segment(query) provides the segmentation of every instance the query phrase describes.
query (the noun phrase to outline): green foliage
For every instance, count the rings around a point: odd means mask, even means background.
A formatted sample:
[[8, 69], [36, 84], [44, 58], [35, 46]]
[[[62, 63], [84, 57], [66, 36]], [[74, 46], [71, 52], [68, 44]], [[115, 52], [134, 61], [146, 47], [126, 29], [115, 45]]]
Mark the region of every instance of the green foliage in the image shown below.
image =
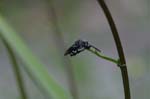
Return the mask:
[[26, 65], [25, 66], [35, 78], [47, 92], [50, 95], [55, 99], [71, 99], [71, 98], [70, 94], [66, 92], [63, 88], [56, 83], [53, 78], [49, 75], [47, 70], [44, 68], [43, 64], [41, 64], [37, 57], [34, 56], [30, 50], [26, 45], [24, 42], [14, 30], [10, 27], [2, 16], [0, 16], [0, 36], [2, 36], [11, 47], [21, 58]]

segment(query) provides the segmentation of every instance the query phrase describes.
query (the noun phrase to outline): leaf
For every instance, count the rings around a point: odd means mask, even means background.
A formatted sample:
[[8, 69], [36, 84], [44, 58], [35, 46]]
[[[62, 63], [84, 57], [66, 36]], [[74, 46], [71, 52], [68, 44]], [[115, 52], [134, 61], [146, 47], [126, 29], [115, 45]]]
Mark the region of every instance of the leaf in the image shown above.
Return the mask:
[[67, 92], [59, 85], [55, 82], [53, 78], [49, 75], [47, 70], [44, 67], [42, 63], [40, 63], [39, 59], [33, 55], [33, 54], [30, 50], [26, 45], [24, 42], [19, 36], [7, 23], [4, 18], [0, 15], [0, 36], [2, 36], [16, 53], [18, 54], [26, 65], [25, 65], [26, 67], [24, 68], [27, 68], [35, 78], [36, 79], [40, 82], [41, 85], [48, 93], [50, 95], [55, 99], [72, 99], [71, 95]]

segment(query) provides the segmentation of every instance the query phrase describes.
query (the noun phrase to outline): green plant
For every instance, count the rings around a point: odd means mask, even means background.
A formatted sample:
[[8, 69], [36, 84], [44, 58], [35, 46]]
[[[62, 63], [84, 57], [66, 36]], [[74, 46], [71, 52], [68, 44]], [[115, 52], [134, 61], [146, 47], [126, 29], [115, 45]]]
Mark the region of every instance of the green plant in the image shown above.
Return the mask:
[[115, 23], [109, 10], [104, 0], [97, 0], [100, 6], [101, 6], [104, 13], [106, 17], [112, 32], [113, 35], [113, 39], [114, 38], [118, 53], [119, 57], [119, 59], [114, 59], [110, 57], [103, 55], [102, 54], [98, 48], [91, 46], [93, 45], [88, 44], [88, 42], [80, 40], [76, 41], [75, 44], [74, 44], [66, 51], [65, 55], [71, 54], [69, 55], [72, 56], [73, 56], [85, 50], [85, 49], [93, 53], [99, 57], [114, 63], [120, 68], [122, 75], [123, 82], [124, 88], [125, 99], [131, 99], [130, 92], [129, 82], [127, 69], [126, 62], [122, 46], [120, 39], [119, 34], [116, 27]]
[[104, 0], [97, 0], [100, 5], [102, 8], [105, 15], [107, 19], [113, 35], [113, 39], [114, 38], [118, 53], [119, 57], [119, 60], [118, 65], [120, 68], [122, 75], [123, 83], [124, 87], [124, 91], [125, 99], [131, 99], [130, 93], [130, 89], [129, 82], [128, 73], [127, 69], [126, 62], [125, 58], [124, 53], [120, 39], [119, 34], [116, 27], [115, 23], [109, 10]]
[[[36, 79], [43, 88], [52, 98], [57, 99], [72, 99], [71, 95], [67, 92], [58, 84], [55, 81], [48, 73], [49, 72], [45, 69], [43, 64], [41, 63], [40, 62], [37, 57], [35, 57], [28, 47], [26, 45], [22, 39], [20, 37], [9, 25], [4, 18], [0, 15], [0, 35], [6, 43], [5, 44], [7, 43], [10, 49], [13, 49], [23, 61], [26, 65], [25, 64], [25, 68], [27, 68], [32, 76]], [[14, 58], [13, 56], [12, 58]]]
[[8, 54], [10, 60], [12, 64], [12, 66], [16, 79], [18, 87], [20, 94], [21, 99], [29, 99], [27, 97], [27, 93], [26, 92], [24, 83], [22, 73], [21, 75], [21, 71], [16, 59], [15, 55], [12, 49], [11, 47], [10, 49], [10, 47], [6, 41], [6, 40], [1, 37], [3, 43], [5, 47]]

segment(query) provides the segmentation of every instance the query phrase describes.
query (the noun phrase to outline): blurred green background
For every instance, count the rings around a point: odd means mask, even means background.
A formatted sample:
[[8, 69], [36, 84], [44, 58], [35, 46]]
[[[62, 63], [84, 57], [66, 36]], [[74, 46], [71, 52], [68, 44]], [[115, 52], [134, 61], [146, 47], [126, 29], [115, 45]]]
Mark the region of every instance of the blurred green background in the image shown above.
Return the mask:
[[[71, 45], [75, 40], [80, 39], [88, 40], [91, 43], [101, 49], [103, 53], [112, 57], [118, 58], [114, 41], [109, 26], [101, 8], [99, 6], [96, 0], [53, 0], [53, 4], [50, 4], [49, 0], [0, 0], [0, 14], [4, 16], [10, 24], [19, 34], [26, 42], [29, 47], [40, 59], [44, 64], [48, 70], [50, 75], [62, 86], [67, 90], [69, 90], [68, 77], [65, 66], [64, 55], [65, 49]], [[150, 97], [150, 39], [149, 40], [150, 34], [150, 1], [148, 0], [105, 0], [112, 14], [117, 26], [125, 53], [128, 68], [131, 92], [132, 99], [149, 99]], [[77, 87], [80, 99], [124, 99], [121, 74], [119, 68], [117, 68], [115, 64], [110, 63], [104, 60], [100, 59], [96, 56], [86, 51], [76, 56], [69, 59], [72, 65], [71, 65], [74, 70]], [[19, 99], [19, 93], [17, 89], [16, 82], [14, 78], [14, 74], [10, 63], [4, 47], [2, 43], [0, 43], [0, 99]], [[35, 86], [24, 70], [21, 65], [25, 65], [20, 61], [19, 63], [22, 70], [24, 76], [24, 80], [29, 99], [47, 99], [44, 94]], [[51, 5], [52, 5], [55, 10], [57, 21], [57, 30], [59, 27], [59, 33], [56, 33], [55, 27], [54, 23], [56, 19], [53, 18], [53, 14], [51, 10]], [[65, 48], [61, 47], [64, 41]], [[63, 41], [60, 45], [61, 38]]]

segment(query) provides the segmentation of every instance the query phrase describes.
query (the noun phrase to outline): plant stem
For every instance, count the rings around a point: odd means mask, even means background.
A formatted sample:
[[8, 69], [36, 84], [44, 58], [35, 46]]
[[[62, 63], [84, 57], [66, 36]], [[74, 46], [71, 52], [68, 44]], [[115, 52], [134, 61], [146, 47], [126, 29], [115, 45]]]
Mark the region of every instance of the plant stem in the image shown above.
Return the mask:
[[[125, 99], [131, 99], [130, 92], [129, 81], [127, 69], [126, 62], [122, 46], [120, 39], [119, 34], [116, 27], [115, 23], [109, 10], [104, 0], [97, 0], [103, 11], [106, 17], [112, 32], [113, 36], [113, 38], [114, 38], [118, 53], [120, 61], [121, 62], [117, 65], [120, 65], [120, 67], [122, 75], [123, 83], [124, 87], [124, 91]], [[122, 66], [123, 65], [125, 66]]]
[[116, 64], [118, 64], [118, 60], [116, 60], [112, 58], [105, 55], [102, 55], [101, 53], [91, 49], [88, 49], [88, 51], [89, 51], [101, 58], [107, 60]]
[[[65, 51], [63, 50], [66, 49], [64, 44], [64, 40], [60, 29], [59, 26], [57, 15], [55, 10], [53, 0], [45, 0], [48, 2], [49, 6], [48, 9], [49, 7], [49, 12], [50, 12], [49, 14], [51, 18], [53, 33], [55, 39], [54, 39], [56, 42], [57, 47], [59, 50], [60, 54], [64, 53], [61, 51]], [[62, 59], [64, 63], [66, 72], [67, 72], [69, 86], [71, 93], [73, 97], [73, 99], [79, 99], [78, 91], [77, 86], [77, 84], [75, 78], [74, 70], [73, 66], [70, 61], [68, 57], [66, 58], [65, 59], [63, 55]]]
[[26, 93], [24, 84], [23, 80], [23, 76], [21, 75], [21, 71], [18, 65], [16, 58], [12, 49], [5, 40], [5, 39], [2, 38], [2, 40], [4, 44], [4, 46], [5, 46], [8, 53], [10, 59], [12, 63], [12, 65], [15, 75], [18, 87], [20, 92], [21, 98], [22, 99], [29, 99], [27, 97], [27, 93]]
[[34, 75], [31, 74], [33, 73], [29, 72], [31, 71], [26, 68], [24, 68], [24, 70], [30, 79], [31, 81], [39, 91], [41, 93], [42, 93], [43, 98], [41, 99], [51, 99], [53, 97], [51, 95], [47, 93], [47, 91], [43, 88], [45, 87], [41, 86], [40, 82], [36, 79], [35, 79]]

